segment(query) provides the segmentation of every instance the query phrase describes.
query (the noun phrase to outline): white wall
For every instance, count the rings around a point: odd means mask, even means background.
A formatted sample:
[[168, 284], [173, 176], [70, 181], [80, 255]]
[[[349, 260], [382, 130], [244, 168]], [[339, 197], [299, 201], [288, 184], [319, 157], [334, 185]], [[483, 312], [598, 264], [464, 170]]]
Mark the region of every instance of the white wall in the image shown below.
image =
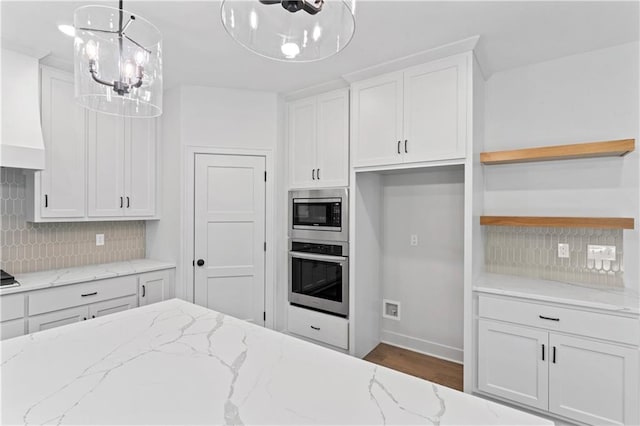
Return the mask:
[[[464, 249], [464, 170], [462, 166], [427, 169], [423, 171], [385, 175], [382, 180], [383, 202], [382, 297], [401, 302], [401, 320], [383, 319], [381, 337], [383, 341], [460, 362], [463, 356], [463, 294], [464, 278], [463, 271]], [[410, 246], [410, 238], [412, 234], [418, 235], [418, 246]]]
[[[485, 149], [489, 151], [537, 146], [630, 138], [638, 139], [639, 133], [639, 65], [639, 44], [635, 42], [496, 73], [487, 82]], [[623, 158], [607, 158], [485, 167], [485, 213], [491, 215], [530, 215], [634, 217], [638, 228], [639, 194], [639, 157], [636, 151]], [[624, 232], [625, 272], [625, 286], [638, 288], [639, 272], [638, 230], [628, 230]]]
[[[280, 190], [285, 186], [280, 175], [284, 166], [278, 156], [281, 149], [277, 129], [278, 99], [276, 93], [206, 87], [185, 86], [165, 92], [163, 121], [162, 154], [162, 220], [147, 227], [147, 256], [176, 262], [178, 266], [176, 282], [176, 293], [178, 297], [187, 298], [189, 288], [193, 284], [187, 282], [187, 268], [191, 268], [191, 259], [182, 258], [186, 233], [191, 231], [185, 228], [186, 192], [188, 176], [184, 166], [187, 149], [191, 147], [224, 148], [241, 150], [254, 149], [269, 150], [273, 152], [276, 174], [275, 178], [276, 197], [281, 197]], [[276, 228], [276, 236], [284, 231], [277, 220], [267, 226]], [[282, 214], [277, 207], [275, 218]]]

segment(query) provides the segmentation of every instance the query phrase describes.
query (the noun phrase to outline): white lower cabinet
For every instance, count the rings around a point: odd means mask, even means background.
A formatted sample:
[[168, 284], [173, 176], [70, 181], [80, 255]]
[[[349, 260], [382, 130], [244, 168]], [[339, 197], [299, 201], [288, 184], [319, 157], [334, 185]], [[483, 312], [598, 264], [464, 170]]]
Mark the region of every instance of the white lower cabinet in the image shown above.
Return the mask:
[[548, 406], [548, 362], [547, 364], [548, 332], [490, 321], [480, 320], [479, 329], [478, 381], [480, 390], [537, 408], [546, 410]]
[[[640, 419], [638, 320], [634, 318], [580, 310], [490, 296], [479, 296], [478, 342], [478, 389], [482, 392], [587, 424], [601, 424], [636, 425]], [[607, 337], [603, 328], [597, 325], [614, 321], [618, 325]]]
[[142, 306], [160, 302], [174, 297], [174, 290], [173, 279], [174, 271], [172, 270], [156, 271], [139, 275], [139, 287], [138, 291], [139, 299], [139, 305]]
[[549, 375], [549, 410], [553, 413], [591, 424], [638, 424], [637, 412], [640, 404], [640, 396], [638, 392], [638, 349], [627, 348], [622, 346], [555, 334], [550, 334], [549, 343], [552, 354]]
[[71, 308], [29, 317], [28, 323], [29, 333], [37, 332], [82, 321], [87, 320], [89, 315], [88, 306], [81, 306], [79, 307]]
[[136, 295], [106, 301], [93, 304], [88, 306], [88, 310], [89, 318], [95, 318], [119, 312], [134, 308], [138, 306]]
[[1, 297], [0, 300], [0, 340], [16, 337], [25, 334], [25, 299], [23, 294], [15, 294]]
[[343, 349], [348, 349], [348, 320], [343, 318], [293, 306], [289, 306], [288, 313], [288, 331], [295, 334], [333, 346]]

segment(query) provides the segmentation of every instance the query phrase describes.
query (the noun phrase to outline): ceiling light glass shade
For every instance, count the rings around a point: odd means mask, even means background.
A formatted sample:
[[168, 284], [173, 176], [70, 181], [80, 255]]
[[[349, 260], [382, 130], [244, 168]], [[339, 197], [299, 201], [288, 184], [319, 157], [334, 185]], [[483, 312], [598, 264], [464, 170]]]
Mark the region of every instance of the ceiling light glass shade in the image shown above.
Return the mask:
[[223, 0], [221, 8], [222, 22], [227, 32], [239, 43], [255, 53], [268, 58], [289, 62], [310, 62], [324, 59], [336, 54], [346, 47], [352, 39], [355, 29], [355, 0], [325, 0], [321, 10], [313, 15], [302, 10], [292, 13], [279, 4], [264, 4], [257, 0]]
[[75, 96], [77, 101], [86, 108], [103, 113], [120, 116], [149, 118], [161, 115], [162, 111], [163, 82], [162, 75], [162, 38], [157, 28], [148, 21], [125, 10], [103, 6], [86, 6], [77, 9], [74, 14], [75, 35], [74, 40], [74, 62]]

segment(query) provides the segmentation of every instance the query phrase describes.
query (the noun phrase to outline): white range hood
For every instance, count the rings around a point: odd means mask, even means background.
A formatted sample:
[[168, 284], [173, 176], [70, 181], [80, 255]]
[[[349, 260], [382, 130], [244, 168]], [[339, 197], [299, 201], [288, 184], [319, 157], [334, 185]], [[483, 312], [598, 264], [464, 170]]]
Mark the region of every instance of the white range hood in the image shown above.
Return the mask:
[[0, 166], [7, 167], [37, 170], [42, 170], [45, 166], [45, 152], [40, 119], [39, 96], [39, 66], [38, 59], [3, 47], [0, 52], [1, 72], [0, 76], [1, 84], [1, 124], [0, 147]]

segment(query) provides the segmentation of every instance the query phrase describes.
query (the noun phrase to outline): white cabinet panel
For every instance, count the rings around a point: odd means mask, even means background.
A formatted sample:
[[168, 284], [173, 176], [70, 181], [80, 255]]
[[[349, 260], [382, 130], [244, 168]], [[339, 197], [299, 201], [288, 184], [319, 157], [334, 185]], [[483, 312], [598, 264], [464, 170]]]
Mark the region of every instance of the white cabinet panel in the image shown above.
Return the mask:
[[317, 136], [316, 151], [317, 155], [316, 168], [316, 181], [318, 186], [325, 187], [335, 187], [348, 186], [349, 166], [349, 92], [345, 90], [340, 90], [317, 96]]
[[551, 359], [549, 379], [549, 411], [589, 424], [638, 424], [638, 405], [639, 401], [638, 384], [638, 350], [615, 345], [596, 342], [552, 333], [550, 337]]
[[84, 111], [74, 99], [74, 84], [72, 75], [43, 66], [41, 82], [41, 115], [43, 135], [45, 146], [45, 170], [37, 173], [35, 179], [40, 179], [40, 190], [34, 195], [42, 218], [76, 218], [85, 216], [85, 140]]
[[141, 274], [139, 278], [139, 288], [138, 292], [139, 296], [139, 305], [142, 306], [163, 301], [174, 297], [173, 270], [167, 270], [165, 271], [151, 272], [149, 273]]
[[89, 305], [89, 318], [94, 318], [111, 314], [131, 309], [137, 307], [138, 303], [136, 295], [122, 298], [114, 299]]
[[125, 182], [124, 190], [125, 202], [124, 212], [126, 216], [133, 216], [142, 217], [155, 215], [156, 173], [156, 141], [157, 121], [153, 119], [132, 119], [125, 120], [125, 127], [126, 131], [124, 164]]
[[290, 104], [288, 110], [288, 134], [289, 154], [290, 158], [289, 163], [290, 183], [291, 187], [300, 188], [315, 186], [316, 160], [316, 105], [315, 98], [311, 98], [295, 102]]
[[403, 132], [402, 128], [403, 92], [403, 73], [400, 72], [361, 82], [352, 84], [352, 111], [351, 115], [352, 131], [351, 143], [354, 155], [353, 166], [371, 166], [403, 163], [403, 149], [401, 142]]
[[479, 319], [478, 366], [478, 385], [480, 390], [537, 408], [548, 409], [548, 332], [509, 325]]
[[82, 306], [80, 307], [76, 307], [29, 317], [28, 324], [29, 333], [37, 332], [81, 321], [88, 319], [88, 306]]
[[405, 162], [431, 161], [444, 159], [461, 158], [465, 157], [466, 122], [466, 58], [458, 56], [450, 59], [446, 59], [407, 70], [404, 74], [404, 140]]
[[25, 301], [24, 294], [15, 294], [11, 295], [0, 296], [0, 321], [6, 321], [24, 317], [25, 313]]
[[288, 311], [288, 331], [311, 339], [344, 349], [348, 349], [348, 320], [338, 317], [290, 305]]
[[0, 322], [0, 340], [8, 339], [26, 334], [25, 333], [25, 320], [26, 319], [22, 318], [12, 320]]
[[124, 124], [121, 118], [105, 114], [90, 112], [88, 123], [88, 217], [111, 217], [124, 215]]

